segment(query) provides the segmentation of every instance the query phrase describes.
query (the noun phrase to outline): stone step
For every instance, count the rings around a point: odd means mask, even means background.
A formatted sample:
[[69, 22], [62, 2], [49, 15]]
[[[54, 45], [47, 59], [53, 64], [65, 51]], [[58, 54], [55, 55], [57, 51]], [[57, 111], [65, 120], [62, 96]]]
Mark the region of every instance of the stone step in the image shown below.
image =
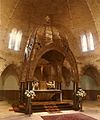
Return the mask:
[[[60, 102], [52, 101], [54, 102], [47, 101], [49, 102], [36, 102], [34, 103], [33, 101], [32, 106], [32, 112], [42, 112], [47, 111], [45, 112], [57, 111], [64, 110], [68, 110], [71, 109], [69, 110], [73, 109], [71, 104], [70, 104], [66, 102]], [[21, 110], [19, 111], [23, 111], [24, 112], [26, 108], [25, 105], [26, 104], [23, 104], [16, 106], [17, 107]]]
[[48, 106], [44, 106], [45, 110], [45, 111], [49, 112], [53, 111], [51, 112], [55, 111], [59, 111], [61, 110], [57, 107], [59, 106], [51, 105], [46, 105]]

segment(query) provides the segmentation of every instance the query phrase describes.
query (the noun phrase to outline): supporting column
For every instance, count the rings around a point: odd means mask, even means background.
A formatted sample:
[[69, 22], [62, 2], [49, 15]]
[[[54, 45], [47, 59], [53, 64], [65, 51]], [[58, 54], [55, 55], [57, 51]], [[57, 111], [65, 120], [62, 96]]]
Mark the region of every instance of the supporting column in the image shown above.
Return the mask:
[[62, 85], [61, 87], [62, 75], [62, 66], [60, 62], [59, 64], [57, 64], [58, 77], [59, 86], [58, 86], [60, 90], [60, 101], [61, 103], [63, 98], [62, 93], [62, 87], [61, 89]]
[[[32, 105], [31, 100], [32, 98], [31, 97], [27, 97], [25, 103], [26, 101], [26, 104], [25, 113], [31, 115], [32, 111]], [[26, 90], [30, 90], [28, 91], [32, 90], [32, 81], [27, 81], [26, 84]]]
[[20, 89], [19, 98], [20, 96], [19, 101], [21, 103], [23, 103], [25, 99], [24, 97], [25, 87], [25, 82], [20, 82]]
[[62, 91], [60, 91], [60, 102], [62, 102]]
[[62, 66], [59, 62], [57, 65], [58, 78], [58, 84], [59, 82], [58, 86], [59, 84], [58, 89], [62, 90], [61, 89], [61, 85], [62, 77]]
[[32, 81], [27, 81], [26, 84], [27, 87], [25, 88], [28, 90], [32, 90]]
[[79, 108], [78, 100], [76, 94], [78, 87], [78, 82], [73, 81], [73, 108], [76, 110], [80, 109]]

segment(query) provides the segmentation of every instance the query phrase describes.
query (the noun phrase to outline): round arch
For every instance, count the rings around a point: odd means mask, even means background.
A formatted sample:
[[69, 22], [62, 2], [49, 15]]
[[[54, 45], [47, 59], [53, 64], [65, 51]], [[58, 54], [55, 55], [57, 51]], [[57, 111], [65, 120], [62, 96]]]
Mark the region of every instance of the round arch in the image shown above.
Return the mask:
[[[77, 70], [77, 66], [74, 56], [69, 48], [69, 46], [67, 49], [61, 46], [56, 46], [53, 44], [48, 44], [50, 45], [46, 46], [39, 51], [38, 52], [36, 55], [35, 59], [31, 62], [30, 67], [29, 80], [33, 80], [32, 79], [34, 75], [34, 72], [35, 70], [39, 60], [44, 54], [52, 50], [54, 50], [62, 54], [68, 61], [71, 66], [72, 70], [73, 73], [72, 73], [74, 77], [74, 79], [77, 83], [79, 80], [78, 71]], [[33, 72], [31, 72], [32, 70]]]
[[82, 69], [82, 74], [85, 75], [86, 75], [92, 78], [95, 82], [97, 86], [100, 86], [100, 80], [99, 82], [100, 77], [100, 73], [96, 66], [95, 66], [91, 64], [87, 64], [89, 65], [85, 65]]
[[19, 80], [18, 75], [16, 69], [16, 65], [12, 64], [9, 64], [3, 71], [1, 75], [1, 83], [0, 81], [2, 88], [2, 96], [4, 99], [11, 100], [16, 100], [16, 98], [18, 98], [19, 84]]

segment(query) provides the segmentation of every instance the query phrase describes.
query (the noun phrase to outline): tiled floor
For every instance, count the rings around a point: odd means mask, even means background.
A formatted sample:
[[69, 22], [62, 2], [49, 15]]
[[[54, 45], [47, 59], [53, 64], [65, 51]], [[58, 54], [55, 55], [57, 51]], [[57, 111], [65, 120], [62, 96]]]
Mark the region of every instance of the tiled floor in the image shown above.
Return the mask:
[[[66, 111], [62, 111], [58, 113], [50, 113], [44, 112], [34, 113], [29, 117], [30, 116], [23, 114], [25, 113], [17, 113], [13, 111], [12, 110], [11, 112], [12, 108], [10, 104], [9, 105], [7, 101], [0, 101], [0, 120], [3, 120], [1, 119], [9, 116], [19, 117], [18, 118], [20, 119], [21, 117], [21, 120], [41, 120], [43, 119], [39, 116], [43, 115], [41, 116], [45, 115], [58, 114], [63, 114], [67, 113], [65, 114], [76, 113], [77, 112], [78, 114], [79, 111], [68, 110]], [[83, 108], [84, 112], [82, 112], [82, 113], [90, 116], [97, 119], [98, 120], [100, 120], [100, 105], [96, 102], [98, 101], [85, 101], [83, 104]]]

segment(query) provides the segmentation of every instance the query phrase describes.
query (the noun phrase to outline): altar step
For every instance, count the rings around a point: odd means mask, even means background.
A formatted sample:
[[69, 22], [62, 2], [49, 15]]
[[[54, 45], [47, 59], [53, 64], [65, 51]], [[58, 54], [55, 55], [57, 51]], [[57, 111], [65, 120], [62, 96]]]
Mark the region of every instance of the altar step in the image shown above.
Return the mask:
[[32, 111], [35, 112], [55, 112], [60, 111], [60, 110], [57, 105], [42, 105], [44, 106], [40, 106], [36, 107], [37, 106], [33, 107], [32, 106]]
[[[61, 102], [53, 101], [49, 101], [47, 102], [32, 102], [32, 112], [57, 112], [63, 110], [72, 110], [73, 109], [73, 105], [67, 102]], [[25, 108], [26, 109], [24, 105], [19, 105], [18, 108], [20, 112], [25, 112]]]
[[57, 102], [53, 101], [55, 102], [41, 102], [43, 103], [40, 102], [36, 104], [33, 103], [32, 106], [32, 111], [35, 112], [55, 112], [63, 110], [69, 110], [73, 109], [73, 108], [72, 104], [64, 102]]
[[57, 112], [61, 110], [57, 107], [59, 106], [53, 105], [47, 105], [45, 106], [44, 107], [46, 112]]

